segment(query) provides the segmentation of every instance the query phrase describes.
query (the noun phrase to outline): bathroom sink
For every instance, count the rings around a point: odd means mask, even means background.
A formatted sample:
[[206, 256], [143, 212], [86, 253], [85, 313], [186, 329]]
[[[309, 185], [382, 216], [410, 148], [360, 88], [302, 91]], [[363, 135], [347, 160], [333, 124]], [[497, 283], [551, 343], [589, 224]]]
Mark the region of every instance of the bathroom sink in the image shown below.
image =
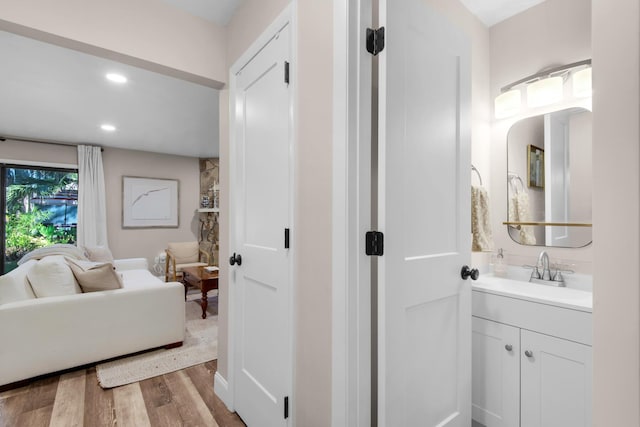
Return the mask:
[[591, 291], [569, 287], [557, 287], [531, 283], [527, 281], [520, 280], [516, 280], [509, 278], [497, 277], [491, 274], [482, 274], [479, 279], [472, 284], [472, 289], [476, 291], [542, 303], [587, 312], [592, 312], [593, 300]]

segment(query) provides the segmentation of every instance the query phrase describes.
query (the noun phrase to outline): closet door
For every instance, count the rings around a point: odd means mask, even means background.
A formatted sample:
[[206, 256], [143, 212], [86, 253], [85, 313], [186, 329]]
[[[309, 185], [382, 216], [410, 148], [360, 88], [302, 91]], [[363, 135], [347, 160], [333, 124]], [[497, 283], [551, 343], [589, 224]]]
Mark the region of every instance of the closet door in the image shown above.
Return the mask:
[[421, 0], [380, 0], [380, 25], [385, 27], [385, 48], [379, 55], [379, 150], [378, 154], [379, 228], [384, 234], [384, 254], [379, 261], [378, 284], [378, 426], [470, 426], [471, 422], [471, 326], [470, 283], [461, 279], [460, 270], [470, 259], [470, 46], [465, 35]]
[[275, 427], [288, 425], [291, 419], [288, 412], [292, 367], [291, 255], [288, 243], [292, 197], [292, 153], [291, 90], [285, 78], [285, 70], [290, 59], [291, 32], [290, 26], [287, 22], [236, 75], [235, 99], [236, 152], [234, 168], [235, 178], [233, 189], [235, 204], [232, 219], [234, 237], [230, 287], [234, 288], [231, 304], [233, 320], [232, 332], [235, 345], [233, 360], [235, 384], [235, 410], [249, 426]]

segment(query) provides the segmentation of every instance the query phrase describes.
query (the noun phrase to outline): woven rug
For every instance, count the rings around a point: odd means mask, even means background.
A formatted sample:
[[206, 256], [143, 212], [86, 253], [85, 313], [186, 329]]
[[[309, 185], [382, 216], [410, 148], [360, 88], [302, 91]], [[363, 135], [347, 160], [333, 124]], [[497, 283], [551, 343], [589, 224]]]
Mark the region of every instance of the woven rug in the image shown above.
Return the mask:
[[163, 349], [149, 351], [113, 360], [96, 366], [98, 381], [102, 388], [111, 388], [136, 382], [182, 369], [216, 359], [217, 355], [217, 296], [209, 297], [209, 302], [206, 319], [201, 319], [200, 294], [189, 294], [186, 303], [186, 336], [182, 347], [167, 350]]

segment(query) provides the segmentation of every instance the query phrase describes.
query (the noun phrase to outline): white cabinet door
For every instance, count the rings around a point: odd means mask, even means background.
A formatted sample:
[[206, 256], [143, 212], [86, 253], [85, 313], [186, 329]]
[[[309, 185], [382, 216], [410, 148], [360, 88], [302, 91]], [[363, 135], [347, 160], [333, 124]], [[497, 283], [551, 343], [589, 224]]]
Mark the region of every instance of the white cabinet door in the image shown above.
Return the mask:
[[486, 427], [515, 427], [519, 425], [520, 411], [520, 329], [500, 323], [474, 317], [472, 317], [472, 418]]
[[526, 330], [521, 330], [521, 427], [591, 427], [592, 377], [592, 347]]

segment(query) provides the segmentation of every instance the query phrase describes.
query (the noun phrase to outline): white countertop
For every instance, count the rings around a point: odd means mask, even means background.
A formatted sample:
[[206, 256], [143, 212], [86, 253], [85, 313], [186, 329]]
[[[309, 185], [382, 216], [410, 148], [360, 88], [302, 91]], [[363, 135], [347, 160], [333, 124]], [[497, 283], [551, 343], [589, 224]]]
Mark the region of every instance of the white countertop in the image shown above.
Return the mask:
[[490, 274], [482, 274], [478, 280], [472, 283], [472, 291], [482, 292], [525, 300], [571, 309], [592, 313], [593, 302], [592, 292], [573, 288], [550, 286], [505, 278], [497, 277]]

